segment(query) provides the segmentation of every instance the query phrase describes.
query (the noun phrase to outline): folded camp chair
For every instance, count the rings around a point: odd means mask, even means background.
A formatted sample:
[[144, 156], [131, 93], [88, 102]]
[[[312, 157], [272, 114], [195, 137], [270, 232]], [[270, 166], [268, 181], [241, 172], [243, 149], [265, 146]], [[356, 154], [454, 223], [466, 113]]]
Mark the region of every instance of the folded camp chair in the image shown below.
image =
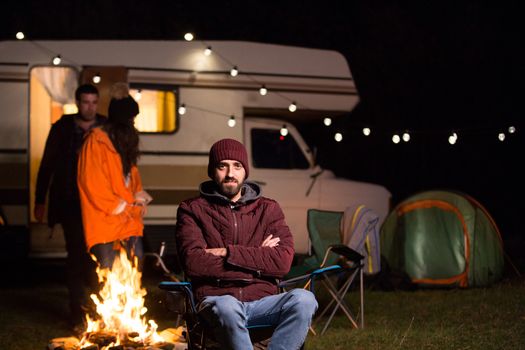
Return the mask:
[[[306, 272], [312, 269], [323, 269], [324, 267], [336, 265], [342, 257], [345, 261], [339, 275], [343, 275], [344, 279], [339, 288], [334, 285], [328, 273], [319, 274], [321, 278], [321, 285], [324, 286], [332, 298], [328, 305], [316, 316], [313, 325], [320, 321], [325, 314], [330, 313], [320, 334], [324, 334], [333, 317], [338, 309], [341, 309], [355, 328], [364, 328], [364, 322], [363, 256], [354, 250], [345, 245], [341, 244], [340, 224], [343, 213], [334, 211], [328, 211], [313, 209], [309, 209], [307, 216], [307, 224], [312, 251], [312, 255], [304, 260], [302, 265], [293, 267], [287, 277], [288, 280], [293, 280], [293, 277], [297, 275], [302, 276]], [[357, 323], [358, 320], [351, 311], [344, 299], [348, 291], [358, 274], [360, 283], [360, 316], [359, 318], [360, 324]]]
[[379, 216], [371, 209], [363, 205], [347, 207], [341, 219], [341, 242], [361, 254], [365, 257], [364, 266], [364, 274], [369, 275], [377, 274], [381, 270], [380, 255], [380, 243], [378, 223], [379, 223]]

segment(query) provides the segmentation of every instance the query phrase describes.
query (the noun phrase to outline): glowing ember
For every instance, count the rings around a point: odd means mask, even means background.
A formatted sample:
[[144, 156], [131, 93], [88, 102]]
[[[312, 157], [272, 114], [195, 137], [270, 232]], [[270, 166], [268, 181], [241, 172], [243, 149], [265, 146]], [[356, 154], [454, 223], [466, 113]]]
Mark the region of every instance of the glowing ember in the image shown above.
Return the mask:
[[92, 293], [91, 297], [96, 305], [96, 310], [99, 318], [92, 319], [86, 314], [87, 324], [87, 330], [80, 343], [80, 349], [97, 343], [100, 350], [104, 350], [119, 345], [132, 346], [141, 346], [161, 343], [165, 340], [157, 332], [157, 324], [152, 320], [146, 320], [145, 316], [147, 309], [144, 305], [144, 297], [147, 293], [145, 289], [141, 287], [141, 273], [137, 268], [137, 264], [132, 262], [127, 258], [125, 250], [121, 249], [119, 256], [115, 259], [112, 269], [103, 269], [97, 268], [97, 273], [102, 286], [99, 296]]

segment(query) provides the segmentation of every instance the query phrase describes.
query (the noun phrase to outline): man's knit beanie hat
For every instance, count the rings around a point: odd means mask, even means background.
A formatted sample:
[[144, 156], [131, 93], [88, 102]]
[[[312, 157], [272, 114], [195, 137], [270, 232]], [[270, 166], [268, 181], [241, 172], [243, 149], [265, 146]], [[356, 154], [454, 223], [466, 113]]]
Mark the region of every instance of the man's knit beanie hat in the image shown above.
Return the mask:
[[248, 158], [246, 149], [243, 144], [233, 139], [227, 139], [222, 139], [213, 144], [210, 150], [209, 154], [208, 173], [209, 177], [213, 179], [214, 170], [216, 166], [220, 161], [225, 160], [235, 160], [240, 162], [243, 166], [245, 170], [247, 179], [249, 174], [249, 169]]
[[136, 101], [129, 95], [129, 91], [128, 87], [126, 83], [117, 83], [112, 86], [111, 91], [111, 99], [108, 110], [108, 121], [115, 123], [127, 123], [137, 115], [139, 114], [139, 107]]

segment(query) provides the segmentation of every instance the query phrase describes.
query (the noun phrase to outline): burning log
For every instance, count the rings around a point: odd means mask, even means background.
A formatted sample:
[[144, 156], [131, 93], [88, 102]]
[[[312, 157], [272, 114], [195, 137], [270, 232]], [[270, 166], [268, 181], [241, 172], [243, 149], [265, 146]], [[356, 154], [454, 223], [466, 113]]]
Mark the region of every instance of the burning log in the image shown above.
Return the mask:
[[95, 344], [101, 347], [107, 346], [117, 341], [117, 336], [115, 333], [111, 332], [106, 332], [100, 331], [98, 332], [88, 333], [87, 336], [87, 340], [91, 343]]
[[90, 345], [89, 345], [85, 347], [81, 348], [81, 350], [99, 350], [99, 349], [98, 345], [94, 344]]
[[55, 338], [50, 341], [48, 345], [48, 349], [51, 350], [73, 350], [78, 349], [78, 348], [80, 341], [78, 338], [74, 337], [64, 337], [60, 338]]

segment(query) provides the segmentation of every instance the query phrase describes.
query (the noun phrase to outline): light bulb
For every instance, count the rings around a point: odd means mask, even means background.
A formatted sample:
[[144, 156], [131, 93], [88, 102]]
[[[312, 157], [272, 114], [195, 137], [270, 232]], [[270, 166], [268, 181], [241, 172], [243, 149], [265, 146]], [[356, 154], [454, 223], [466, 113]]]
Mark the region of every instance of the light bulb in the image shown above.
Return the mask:
[[93, 83], [97, 84], [100, 83], [101, 79], [101, 77], [99, 73], [95, 74], [97, 75], [94, 75], [92, 79]]
[[181, 104], [178, 110], [178, 111], [180, 115], [184, 115], [186, 113], [186, 109], [185, 104]]
[[292, 102], [289, 106], [288, 108], [290, 112], [295, 112], [297, 110], [297, 106], [295, 102]]
[[228, 126], [230, 127], [234, 127], [236, 125], [236, 121], [235, 116], [232, 115], [229, 119], [228, 122]]
[[230, 74], [233, 77], [237, 76], [239, 72], [237, 66], [235, 66], [231, 69]]
[[17, 32], [16, 34], [16, 38], [19, 40], [23, 40], [25, 37], [24, 33], [22, 32]]
[[286, 126], [287, 125], [283, 125], [283, 126], [280, 130], [280, 135], [282, 135], [284, 137], [288, 135], [288, 130]]
[[204, 51], [204, 55], [206, 56], [210, 56], [212, 52], [211, 46], [208, 46]]
[[184, 35], [184, 39], [187, 41], [192, 41], [194, 39], [194, 35], [191, 33], [189, 32]]
[[401, 140], [399, 135], [395, 134], [392, 137], [392, 141], [394, 144], [398, 144], [400, 141]]
[[140, 88], [135, 94], [135, 100], [139, 101], [141, 98], [142, 96]]
[[452, 132], [448, 139], [449, 144], [454, 145], [457, 141], [458, 137], [457, 133], [453, 132]]
[[266, 87], [264, 86], [266, 85], [262, 85], [260, 89], [259, 90], [260, 95], [264, 96], [266, 95], [268, 91]]
[[340, 142], [342, 141], [343, 137], [341, 133], [336, 133], [334, 136], [335, 141]]
[[323, 120], [324, 125], [326, 126], [330, 126], [332, 123], [332, 119], [329, 117], [325, 117]]
[[505, 133], [501, 132], [498, 134], [498, 139], [503, 142], [505, 139]]
[[508, 129], [508, 132], [512, 134], [515, 133], [516, 129], [514, 126], [510, 126]]
[[367, 127], [364, 127], [362, 131], [365, 136], [369, 136], [371, 133], [371, 129]]
[[53, 59], [52, 61], [53, 65], [59, 65], [61, 62], [61, 57], [60, 55], [56, 55]]
[[404, 142], [406, 142], [410, 141], [410, 134], [408, 132], [404, 132], [406, 133], [403, 133], [402, 138]]

